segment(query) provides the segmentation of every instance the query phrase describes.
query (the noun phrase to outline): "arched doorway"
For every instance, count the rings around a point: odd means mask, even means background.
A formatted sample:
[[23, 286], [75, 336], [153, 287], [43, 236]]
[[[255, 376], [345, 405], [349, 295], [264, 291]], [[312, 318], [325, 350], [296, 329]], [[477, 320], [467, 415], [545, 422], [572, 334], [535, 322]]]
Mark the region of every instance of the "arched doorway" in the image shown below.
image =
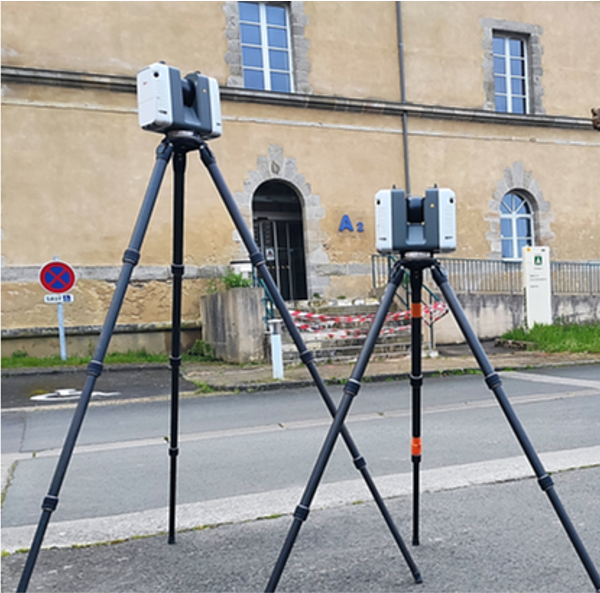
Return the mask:
[[299, 196], [290, 185], [281, 181], [270, 180], [259, 186], [255, 192], [252, 201], [254, 236], [258, 247], [265, 257], [268, 269], [275, 281], [284, 300], [290, 301], [307, 299], [307, 290], [302, 207]]

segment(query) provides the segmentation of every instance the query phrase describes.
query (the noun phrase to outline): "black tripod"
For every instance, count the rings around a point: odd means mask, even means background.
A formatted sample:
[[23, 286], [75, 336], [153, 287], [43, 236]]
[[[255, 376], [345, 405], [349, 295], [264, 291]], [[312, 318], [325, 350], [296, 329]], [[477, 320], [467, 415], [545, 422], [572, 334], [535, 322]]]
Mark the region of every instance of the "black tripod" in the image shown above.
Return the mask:
[[419, 545], [419, 496], [420, 478], [419, 471], [422, 451], [421, 434], [421, 391], [423, 380], [421, 369], [421, 335], [423, 271], [429, 268], [483, 373], [486, 384], [493, 392], [515, 435], [534, 471], [542, 490], [546, 492], [555, 511], [583, 564], [596, 590], [600, 592], [600, 577], [595, 567], [554, 489], [553, 481], [547, 473], [501, 386], [501, 382], [470, 325], [460, 303], [448, 282], [448, 278], [437, 260], [427, 254], [416, 254], [412, 257], [405, 255], [392, 270], [389, 283], [377, 314], [352, 374], [344, 390], [344, 395], [314, 467], [300, 503], [295, 512], [293, 521], [266, 591], [274, 591], [278, 583], [302, 523], [305, 519], [334, 446], [354, 398], [358, 392], [363, 372], [371, 355], [378, 335], [395, 293], [406, 269], [410, 272], [411, 300], [411, 356], [412, 422], [411, 456], [413, 468], [413, 545]]
[[[171, 361], [173, 392], [178, 390], [181, 281], [182, 276], [183, 180], [186, 153], [197, 149], [247, 249], [253, 264], [263, 279], [300, 354], [301, 359], [308, 369], [333, 420], [299, 505], [295, 510], [293, 522], [267, 587], [267, 591], [275, 591], [302, 524], [307, 518], [311, 504], [338, 437], [341, 433], [356, 467], [360, 471], [416, 582], [422, 582], [422, 578], [389, 513], [344, 422], [354, 398], [358, 393], [363, 375], [389, 308], [406, 268], [411, 274], [412, 354], [411, 382], [413, 393], [413, 420], [412, 449], [414, 501], [413, 543], [418, 544], [418, 516], [419, 466], [421, 458], [420, 413], [422, 379], [421, 368], [421, 305], [422, 271], [431, 267], [433, 277], [443, 294], [484, 375], [486, 383], [494, 393], [537, 477], [541, 488], [545, 491], [596, 589], [600, 592], [600, 577], [555, 491], [553, 485], [501, 387], [501, 383], [471, 327], [439, 263], [431, 257], [401, 260], [392, 271], [386, 291], [360, 356], [344, 389], [340, 407], [336, 408], [316, 367], [312, 354], [306, 347], [253, 239], [221, 174], [213, 154], [200, 136], [185, 132], [168, 134], [157, 150], [157, 160], [134, 231], [129, 248], [125, 251], [124, 263], [93, 360], [88, 367], [88, 378], [70, 426], [49, 491], [42, 504], [42, 514], [17, 591], [26, 591], [51, 515], [58, 502], [58, 496], [95, 383], [102, 370], [103, 362], [132, 271], [138, 260], [141, 246], [168, 161], [174, 153], [175, 187], [173, 275], [175, 279], [173, 293], [173, 343]], [[174, 543], [176, 458], [178, 452], [177, 393], [172, 393], [170, 454], [171, 458], [171, 494], [169, 512], [169, 543]]]
[[192, 142], [186, 133], [175, 133], [160, 144], [156, 152], [156, 161], [129, 245], [123, 256], [123, 264], [114, 294], [92, 359], [87, 368], [87, 378], [74, 414], [47, 494], [42, 503], [42, 512], [18, 587], [18, 591], [26, 591], [52, 514], [58, 503], [58, 497], [97, 379], [103, 371], [103, 363], [133, 271], [139, 260], [141, 246], [147, 230], [168, 162], [173, 158], [174, 181], [173, 250], [172, 274], [173, 280], [171, 371], [171, 430], [169, 442], [170, 467], [169, 534], [169, 543], [175, 543], [175, 529], [176, 481], [178, 446], [178, 411], [181, 322], [181, 308], [183, 265], [184, 176], [186, 161], [186, 153], [198, 147], [196, 143]]
[[[183, 272], [184, 177], [187, 152], [199, 150], [201, 158], [218, 190], [256, 268], [264, 281], [299, 352], [301, 359], [308, 369], [331, 416], [337, 418], [337, 409], [318, 371], [311, 352], [307, 349], [267, 268], [265, 260], [255, 243], [220, 172], [212, 153], [201, 137], [190, 132], [172, 132], [167, 135], [156, 151], [156, 161], [128, 249], [124, 253], [122, 269], [92, 361], [88, 366], [86, 382], [72, 420], [47, 494], [42, 503], [42, 512], [18, 587], [19, 592], [26, 591], [52, 514], [58, 503], [58, 497], [91, 397], [97, 378], [101, 375], [106, 354], [134, 267], [138, 263], [142, 244], [169, 160], [173, 158], [174, 179], [173, 256], [172, 272], [173, 281], [171, 372], [171, 430], [169, 442], [170, 470], [168, 543], [175, 543], [177, 458], [178, 452], [179, 371], [181, 362], [180, 349], [182, 280]], [[420, 574], [366, 466], [366, 462], [353, 441], [347, 428], [340, 423], [335, 436], [341, 433], [355, 466], [359, 470], [416, 582], [422, 582]], [[359, 377], [352, 384], [358, 392]], [[366, 358], [359, 374], [365, 372]], [[394, 291], [401, 279], [400, 273]]]

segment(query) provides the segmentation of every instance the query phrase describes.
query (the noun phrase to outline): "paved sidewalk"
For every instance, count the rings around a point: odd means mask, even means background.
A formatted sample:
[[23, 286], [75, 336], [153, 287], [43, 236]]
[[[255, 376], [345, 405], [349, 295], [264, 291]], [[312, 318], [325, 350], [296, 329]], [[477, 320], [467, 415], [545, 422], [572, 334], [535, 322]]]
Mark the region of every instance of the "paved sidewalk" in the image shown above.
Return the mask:
[[[183, 368], [183, 373], [186, 379], [202, 384], [211, 389], [225, 390], [275, 389], [312, 384], [310, 374], [303, 364], [285, 367], [283, 380], [273, 379], [273, 368], [269, 365], [248, 365], [244, 366], [210, 363], [212, 364], [186, 363]], [[511, 370], [594, 363], [600, 362], [600, 354], [549, 353], [518, 350], [504, 346], [498, 346], [494, 340], [481, 342], [495, 370]], [[422, 359], [422, 370], [424, 375], [479, 370], [477, 363], [466, 344], [439, 346], [433, 357], [424, 355]], [[364, 381], [381, 381], [408, 377], [411, 369], [411, 355], [407, 355], [393, 359], [372, 359], [367, 366]], [[318, 372], [327, 383], [343, 383], [351, 376], [354, 362], [333, 362], [317, 364]]]
[[[389, 499], [389, 508], [424, 580], [417, 586], [373, 502], [368, 502], [312, 511], [302, 527], [277, 591], [320, 592], [399, 592], [434, 593], [445, 591], [465, 593], [506, 592], [584, 593], [595, 590], [549, 505], [534, 478], [434, 492], [423, 492], [422, 500], [421, 546], [410, 546], [411, 502], [409, 495]], [[82, 592], [163, 593], [264, 591], [293, 518], [288, 515], [257, 521], [241, 522], [179, 533], [176, 545], [168, 545], [166, 534], [106, 545], [42, 550], [28, 590], [50, 593]], [[600, 467], [558, 473], [555, 477], [557, 489], [594, 563], [600, 564], [600, 500], [597, 495]], [[26, 557], [23, 553], [2, 558], [2, 591], [15, 591]]]

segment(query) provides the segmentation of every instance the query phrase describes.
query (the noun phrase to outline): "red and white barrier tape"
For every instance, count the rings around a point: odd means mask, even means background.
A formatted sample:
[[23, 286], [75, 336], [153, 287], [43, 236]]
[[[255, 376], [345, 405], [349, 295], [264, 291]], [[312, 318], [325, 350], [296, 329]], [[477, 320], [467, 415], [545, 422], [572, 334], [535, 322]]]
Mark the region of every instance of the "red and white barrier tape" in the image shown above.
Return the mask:
[[[375, 319], [375, 314], [367, 314], [340, 316], [327, 315], [300, 311], [291, 311], [291, 315], [297, 328], [301, 331], [308, 332], [321, 332], [326, 336], [332, 338], [354, 338], [366, 335], [368, 328], [344, 329], [334, 330], [333, 326], [343, 323], [355, 323], [361, 324], [371, 322]], [[433, 305], [424, 307], [422, 313], [423, 319], [428, 326], [441, 318], [448, 313], [447, 304], [436, 301]], [[411, 318], [411, 314], [408, 310], [399, 312], [389, 313], [384, 323], [406, 321]], [[387, 335], [410, 329], [409, 324], [392, 327], [385, 327], [381, 330], [380, 335]]]

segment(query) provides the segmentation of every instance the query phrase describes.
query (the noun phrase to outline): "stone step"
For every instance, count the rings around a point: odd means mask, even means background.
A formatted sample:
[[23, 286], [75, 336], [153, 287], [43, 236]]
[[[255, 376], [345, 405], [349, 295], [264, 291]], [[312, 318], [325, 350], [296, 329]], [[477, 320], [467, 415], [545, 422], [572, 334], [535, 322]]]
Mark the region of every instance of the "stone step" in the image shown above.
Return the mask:
[[[376, 310], [373, 306], [369, 309], [363, 307], [341, 307], [302, 312], [293, 315], [296, 325], [301, 332], [308, 335], [316, 333], [326, 334], [340, 332], [344, 330], [350, 331], [359, 331], [366, 334], [371, 326], [376, 314]], [[383, 327], [391, 328], [410, 327], [411, 320], [410, 311], [403, 309], [394, 308], [387, 316]], [[439, 304], [433, 304], [430, 312], [429, 305], [424, 304], [423, 315], [423, 322], [427, 325], [433, 318], [434, 322], [440, 315]], [[282, 331], [285, 341], [286, 330], [282, 327]]]
[[[306, 315], [297, 315], [295, 319], [297, 326], [304, 324], [311, 326], [315, 331], [310, 331], [299, 329], [303, 340], [317, 362], [325, 362], [329, 360], [356, 361], [361, 352], [374, 316], [379, 308], [377, 304], [367, 306], [363, 304], [359, 306], [326, 307], [305, 311]], [[385, 322], [382, 333], [378, 339], [372, 354], [373, 358], [397, 357], [410, 352], [411, 347], [410, 326], [410, 312], [400, 311], [395, 306], [392, 312], [397, 314], [397, 319], [389, 319]], [[283, 359], [285, 364], [294, 364], [300, 361], [298, 352], [285, 327], [281, 327]], [[425, 336], [422, 343], [427, 348]], [[364, 320], [367, 315], [370, 319]]]
[[[302, 332], [301, 336], [308, 348], [312, 350], [321, 348], [354, 347], [362, 347], [366, 339], [366, 335], [362, 335], [355, 337], [348, 337], [344, 338], [340, 336], [333, 337], [328, 334], [315, 334]], [[380, 336], [376, 344], [381, 345], [400, 343], [410, 343], [410, 331], [402, 331]], [[282, 347], [283, 352], [295, 350], [295, 346], [290, 337], [289, 340], [283, 340]]]
[[[329, 360], [344, 361], [352, 361], [357, 359], [361, 352], [366, 338], [364, 337], [357, 339], [333, 340], [305, 341], [308, 348], [312, 353], [316, 362], [325, 362]], [[403, 333], [399, 336], [395, 335], [380, 337], [373, 350], [372, 357], [380, 358], [385, 357], [396, 357], [404, 353], [409, 352], [411, 347], [410, 334]], [[300, 361], [299, 354], [293, 343], [282, 345], [283, 362], [289, 365]]]

